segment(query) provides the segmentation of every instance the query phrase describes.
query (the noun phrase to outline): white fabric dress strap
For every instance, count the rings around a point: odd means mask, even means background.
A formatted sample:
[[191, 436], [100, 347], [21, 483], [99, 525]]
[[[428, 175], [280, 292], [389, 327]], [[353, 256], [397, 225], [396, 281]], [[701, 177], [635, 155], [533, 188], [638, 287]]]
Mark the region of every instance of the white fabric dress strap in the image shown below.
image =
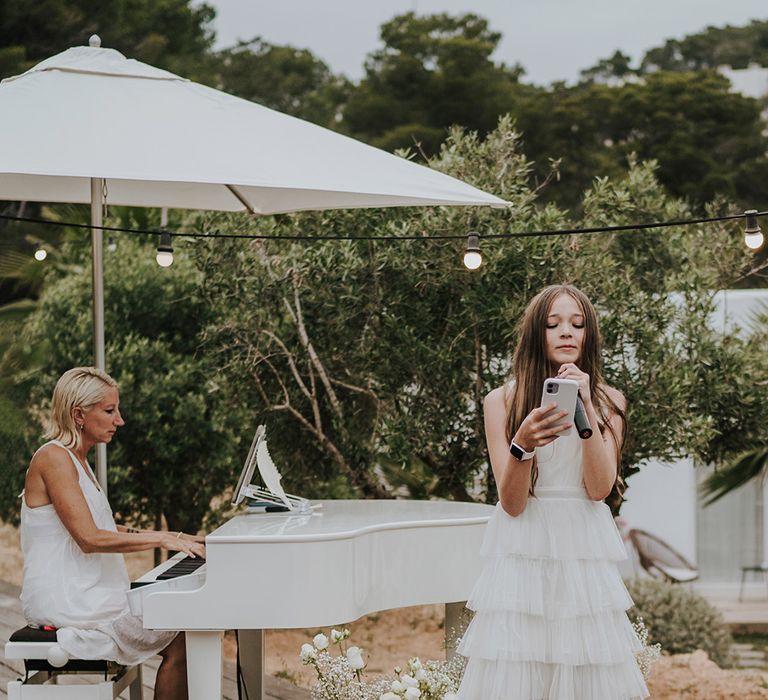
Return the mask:
[[84, 466], [70, 448], [66, 447], [61, 441], [55, 439], [51, 440], [40, 448], [44, 447], [49, 444], [54, 444], [66, 450], [81, 477], [86, 477], [89, 482], [95, 487], [97, 491], [101, 492], [102, 490], [89, 466]]

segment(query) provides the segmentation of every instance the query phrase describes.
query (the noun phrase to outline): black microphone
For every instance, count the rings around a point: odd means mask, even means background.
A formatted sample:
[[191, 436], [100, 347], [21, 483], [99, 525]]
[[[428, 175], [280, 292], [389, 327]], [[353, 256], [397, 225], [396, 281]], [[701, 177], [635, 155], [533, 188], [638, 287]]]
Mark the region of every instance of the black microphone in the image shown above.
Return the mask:
[[574, 421], [578, 434], [581, 439], [587, 439], [591, 437], [593, 433], [581, 399], [579, 395], [577, 395], [576, 405], [574, 417]]

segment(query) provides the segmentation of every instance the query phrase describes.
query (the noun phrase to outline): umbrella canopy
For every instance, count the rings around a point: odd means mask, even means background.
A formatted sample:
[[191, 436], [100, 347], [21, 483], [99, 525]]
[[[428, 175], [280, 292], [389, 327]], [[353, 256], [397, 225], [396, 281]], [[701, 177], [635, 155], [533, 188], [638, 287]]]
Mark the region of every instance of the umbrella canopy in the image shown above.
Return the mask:
[[340, 208], [439, 205], [476, 205], [507, 206], [504, 201], [451, 177], [315, 125], [185, 79], [124, 56], [115, 50], [92, 46], [72, 48], [42, 62], [23, 74], [0, 82], [0, 199], [31, 201], [83, 203], [91, 202], [91, 178], [105, 178], [108, 203], [117, 205], [245, 211], [261, 214]]
[[[103, 204], [233, 211], [267, 214], [339, 208], [439, 205], [468, 205], [507, 206], [506, 202], [454, 178], [371, 147], [331, 131], [188, 80], [124, 56], [115, 50], [100, 48], [100, 38], [92, 36], [89, 47], [74, 47], [42, 62], [24, 74], [0, 81], [0, 199], [91, 204], [93, 271], [94, 365], [105, 369], [104, 340], [102, 221]], [[99, 482], [106, 492], [106, 446], [99, 443], [96, 458]]]

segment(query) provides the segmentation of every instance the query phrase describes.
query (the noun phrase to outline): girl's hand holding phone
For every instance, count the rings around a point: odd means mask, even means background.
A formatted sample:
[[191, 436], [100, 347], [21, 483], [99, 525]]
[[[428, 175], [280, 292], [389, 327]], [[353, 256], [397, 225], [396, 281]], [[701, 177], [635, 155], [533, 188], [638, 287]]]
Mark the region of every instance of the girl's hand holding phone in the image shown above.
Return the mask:
[[561, 365], [556, 376], [559, 379], [570, 379], [576, 381], [579, 385], [579, 394], [585, 406], [591, 403], [590, 376], [583, 372], [573, 363], [566, 363]]
[[552, 442], [557, 438], [559, 433], [572, 427], [571, 423], [562, 421], [569, 413], [564, 410], [555, 410], [558, 404], [552, 403], [535, 409], [528, 414], [520, 426], [514, 437], [514, 441], [528, 452], [532, 452], [534, 448], [543, 446]]

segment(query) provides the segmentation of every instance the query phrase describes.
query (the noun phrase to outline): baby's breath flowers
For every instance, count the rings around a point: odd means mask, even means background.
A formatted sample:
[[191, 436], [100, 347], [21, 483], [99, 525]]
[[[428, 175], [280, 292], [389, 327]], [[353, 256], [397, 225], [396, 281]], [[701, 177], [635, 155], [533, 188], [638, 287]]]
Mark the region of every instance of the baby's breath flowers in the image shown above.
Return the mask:
[[636, 655], [636, 660], [645, 679], [648, 679], [652, 665], [657, 661], [661, 654], [661, 645], [658, 643], [652, 645], [648, 644], [649, 632], [641, 616], [632, 625], [642, 645], [642, 649]]
[[[332, 629], [329, 637], [321, 633], [314, 636], [312, 644], [303, 644], [299, 655], [304, 664], [314, 666], [319, 679], [312, 691], [312, 700], [456, 700], [456, 694], [466, 660], [458, 656], [449, 661], [428, 661], [423, 663], [416, 657], [409, 660], [406, 669], [395, 667], [395, 678], [380, 678], [369, 684], [362, 679], [362, 672], [365, 667], [362, 650], [355, 646], [346, 647], [344, 643], [350, 636], [349, 629], [340, 630]], [[331, 655], [329, 648], [332, 644], [339, 646], [339, 655]]]

